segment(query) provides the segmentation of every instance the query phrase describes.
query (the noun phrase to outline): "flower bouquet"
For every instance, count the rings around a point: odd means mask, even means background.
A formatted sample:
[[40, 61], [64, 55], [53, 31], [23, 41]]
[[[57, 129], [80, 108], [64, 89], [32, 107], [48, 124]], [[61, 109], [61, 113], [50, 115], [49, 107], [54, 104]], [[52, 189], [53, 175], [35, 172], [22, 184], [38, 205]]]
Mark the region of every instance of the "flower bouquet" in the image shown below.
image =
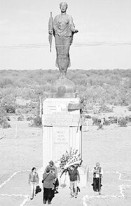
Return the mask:
[[68, 170], [71, 166], [77, 167], [81, 166], [82, 160], [81, 161], [81, 156], [78, 151], [78, 150], [73, 149], [71, 148], [69, 152], [67, 151], [64, 153], [60, 159], [60, 163], [59, 164], [61, 173], [60, 178], [63, 174], [64, 172], [65, 174], [65, 178], [63, 184], [61, 184], [61, 187], [64, 187], [62, 188], [66, 187], [65, 180], [66, 182], [66, 174]]
[[81, 166], [82, 160], [81, 161], [81, 156], [78, 151], [78, 150], [73, 149], [71, 148], [69, 152], [67, 150], [65, 154], [64, 153], [60, 159], [60, 169], [63, 170], [68, 168], [73, 165], [74, 166], [78, 167]]

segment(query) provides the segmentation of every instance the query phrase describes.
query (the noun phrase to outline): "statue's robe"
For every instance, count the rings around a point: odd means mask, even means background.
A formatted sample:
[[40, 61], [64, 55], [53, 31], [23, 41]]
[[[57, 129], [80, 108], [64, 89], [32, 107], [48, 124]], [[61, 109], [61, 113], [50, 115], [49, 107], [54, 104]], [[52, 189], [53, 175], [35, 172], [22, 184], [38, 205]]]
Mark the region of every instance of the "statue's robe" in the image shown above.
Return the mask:
[[67, 70], [67, 69], [70, 65], [70, 57], [69, 52], [70, 46], [72, 43], [73, 39], [73, 35], [75, 31], [75, 28], [72, 17], [66, 14], [60, 14], [55, 17], [53, 23], [53, 32], [55, 37], [56, 53], [56, 65], [59, 69], [62, 74], [66, 74]]

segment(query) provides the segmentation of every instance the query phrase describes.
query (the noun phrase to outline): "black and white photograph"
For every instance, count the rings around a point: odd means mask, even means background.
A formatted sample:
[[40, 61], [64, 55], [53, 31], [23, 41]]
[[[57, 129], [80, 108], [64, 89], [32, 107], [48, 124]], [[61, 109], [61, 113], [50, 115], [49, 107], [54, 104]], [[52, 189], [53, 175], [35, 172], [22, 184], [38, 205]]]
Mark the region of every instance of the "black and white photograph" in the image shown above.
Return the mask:
[[131, 0], [69, 0], [65, 1], [57, 0], [0, 0], [0, 162], [0, 206], [40, 206], [50, 204], [54, 206], [130, 206], [131, 202], [131, 81]]

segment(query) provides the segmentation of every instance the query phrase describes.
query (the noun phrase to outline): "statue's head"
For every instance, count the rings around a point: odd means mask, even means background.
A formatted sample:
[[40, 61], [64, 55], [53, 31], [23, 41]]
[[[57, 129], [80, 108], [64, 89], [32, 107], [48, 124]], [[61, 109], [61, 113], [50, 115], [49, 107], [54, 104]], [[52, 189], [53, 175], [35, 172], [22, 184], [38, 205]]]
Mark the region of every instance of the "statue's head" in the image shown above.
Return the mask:
[[61, 12], [65, 12], [67, 10], [68, 6], [69, 5], [65, 2], [61, 2], [60, 5]]
[[96, 164], [96, 167], [100, 167], [100, 163], [98, 161]]

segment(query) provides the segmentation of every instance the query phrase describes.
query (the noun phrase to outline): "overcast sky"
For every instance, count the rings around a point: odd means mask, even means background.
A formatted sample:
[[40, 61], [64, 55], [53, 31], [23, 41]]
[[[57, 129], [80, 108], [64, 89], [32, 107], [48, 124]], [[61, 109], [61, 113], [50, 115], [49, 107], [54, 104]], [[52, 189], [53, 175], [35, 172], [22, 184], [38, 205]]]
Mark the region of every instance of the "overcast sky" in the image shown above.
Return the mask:
[[[70, 50], [71, 60], [71, 69], [113, 69], [118, 68], [123, 69], [127, 69], [131, 68], [131, 0], [67, 0], [68, 8], [67, 13], [72, 16], [76, 27], [79, 31], [74, 37], [74, 40]], [[55, 55], [56, 55], [54, 42], [53, 38], [52, 52], [49, 51], [48, 34], [48, 21], [51, 10], [54, 16], [60, 13], [59, 4], [62, 1], [54, 0], [0, 0], [0, 69], [56, 69], [55, 64]]]

